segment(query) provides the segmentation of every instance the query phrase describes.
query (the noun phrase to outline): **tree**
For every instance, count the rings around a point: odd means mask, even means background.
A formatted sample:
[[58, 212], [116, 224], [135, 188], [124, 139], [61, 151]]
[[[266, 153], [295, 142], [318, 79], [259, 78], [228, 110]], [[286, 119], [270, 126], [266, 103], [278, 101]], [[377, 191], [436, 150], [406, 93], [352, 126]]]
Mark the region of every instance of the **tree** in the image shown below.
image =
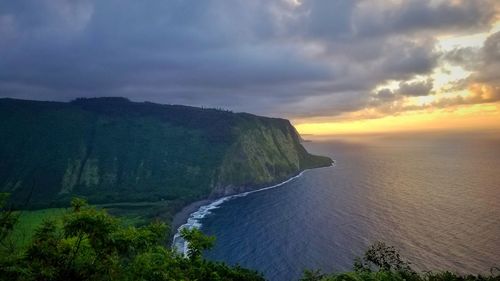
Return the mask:
[[389, 246], [382, 242], [376, 242], [366, 251], [362, 260], [358, 258], [354, 264], [354, 269], [357, 271], [371, 271], [374, 267], [382, 271], [395, 271], [408, 273], [412, 273], [414, 272], [410, 266], [410, 263], [404, 260], [403, 259], [400, 254], [393, 246]]
[[188, 244], [188, 254], [187, 252], [188, 258], [192, 261], [194, 261], [201, 258], [203, 251], [209, 249], [214, 246], [215, 241], [215, 237], [211, 236], [205, 236], [199, 229], [195, 228], [187, 229], [189, 228], [183, 228], [180, 233], [182, 238], [185, 239]]
[[12, 210], [13, 209], [8, 208], [7, 205], [7, 201], [9, 197], [9, 193], [0, 193], [0, 243], [4, 243], [5, 242], [5, 238], [10, 234], [13, 229], [14, 226], [18, 219], [18, 215], [14, 214]]
[[[188, 259], [165, 246], [167, 226], [163, 223], [155, 221], [148, 225], [140, 227], [126, 226], [117, 218], [111, 216], [104, 210], [89, 206], [85, 200], [75, 198], [71, 204], [72, 208], [61, 221], [47, 220], [36, 230], [32, 240], [25, 250], [18, 250], [15, 255], [0, 255], [0, 280], [20, 280], [24, 281], [35, 280], [110, 280], [149, 280], [167, 281], [174, 280], [197, 280], [218, 281], [222, 280], [263, 281], [262, 276], [256, 272], [236, 266], [232, 267], [225, 264], [204, 260], [201, 255], [203, 251], [210, 248], [214, 242], [214, 238], [205, 236], [198, 230], [183, 231], [185, 239], [190, 243], [190, 254]], [[9, 221], [4, 229], [11, 229], [15, 225]], [[7, 216], [6, 211], [2, 210], [0, 218]]]
[[9, 280], [16, 277], [18, 269], [19, 271], [19, 267], [16, 261], [16, 257], [17, 253], [13, 243], [9, 243], [7, 238], [12, 231], [15, 225], [18, 220], [18, 214], [14, 213], [13, 210], [7, 207], [7, 201], [9, 197], [9, 193], [0, 193], [0, 280]]
[[303, 277], [299, 280], [302, 281], [319, 281], [323, 280], [324, 277], [325, 279], [325, 274], [322, 274], [320, 270], [305, 270], [303, 274]]

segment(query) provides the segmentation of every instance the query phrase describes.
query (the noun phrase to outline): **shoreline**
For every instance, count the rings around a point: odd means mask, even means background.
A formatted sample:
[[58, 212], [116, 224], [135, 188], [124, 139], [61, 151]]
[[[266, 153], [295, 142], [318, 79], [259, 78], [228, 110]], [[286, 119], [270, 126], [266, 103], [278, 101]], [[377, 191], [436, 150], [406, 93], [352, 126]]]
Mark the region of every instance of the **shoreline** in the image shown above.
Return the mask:
[[195, 201], [193, 202], [184, 207], [178, 212], [174, 215], [174, 216], [171, 223], [171, 227], [172, 229], [176, 229], [176, 233], [174, 233], [171, 237], [172, 239], [174, 235], [178, 233], [179, 229], [179, 227], [185, 224], [192, 214], [198, 210], [202, 206], [211, 204], [214, 200], [206, 199], [201, 199], [203, 200]]
[[185, 255], [187, 254], [187, 246], [184, 240], [180, 236], [180, 230], [185, 227], [190, 228], [200, 228], [202, 223], [198, 222], [211, 212], [211, 210], [216, 209], [223, 203], [229, 200], [240, 197], [244, 197], [249, 194], [263, 191], [281, 186], [289, 182], [302, 176], [306, 171], [314, 169], [330, 168], [335, 166], [335, 161], [333, 161], [331, 165], [323, 167], [309, 169], [305, 169], [294, 175], [282, 182], [273, 185], [235, 194], [222, 197], [210, 200], [211, 199], [206, 199], [193, 202], [185, 207], [179, 212], [174, 215], [174, 219], [172, 221], [172, 229], [176, 229], [175, 234], [171, 238], [171, 248], [177, 248], [177, 250]]

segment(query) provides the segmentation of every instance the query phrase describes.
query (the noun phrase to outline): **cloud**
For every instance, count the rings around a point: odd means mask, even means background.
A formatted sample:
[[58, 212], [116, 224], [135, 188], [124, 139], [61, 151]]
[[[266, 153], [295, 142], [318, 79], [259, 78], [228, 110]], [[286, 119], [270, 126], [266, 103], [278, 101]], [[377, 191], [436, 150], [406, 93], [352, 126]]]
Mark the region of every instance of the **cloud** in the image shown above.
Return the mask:
[[414, 34], [429, 33], [433, 34], [468, 33], [487, 29], [496, 19], [496, 11], [498, 4], [493, 1], [470, 1], [466, 0], [448, 1], [389, 1], [378, 0], [374, 1], [363, 1], [358, 10], [355, 25], [358, 36], [378, 36], [382, 34]]
[[462, 101], [466, 103], [486, 103], [500, 101], [500, 32], [497, 32], [488, 37], [483, 46], [479, 52], [479, 61], [474, 65], [475, 71], [466, 79], [464, 84], [472, 94], [470, 98]]
[[471, 48], [457, 48], [451, 51], [445, 58], [450, 63], [461, 66], [466, 69], [472, 72], [467, 78], [458, 81], [454, 83], [452, 90], [467, 90], [471, 95], [464, 97], [448, 98], [436, 103], [435, 106], [442, 107], [464, 104], [468, 104], [487, 103], [500, 101], [500, 32], [496, 32], [488, 37], [481, 48], [477, 49]]
[[432, 79], [428, 79], [424, 81], [416, 81], [406, 82], [404, 81], [400, 82], [398, 88], [394, 90], [386, 88], [377, 91], [372, 98], [371, 106], [377, 106], [398, 101], [406, 97], [413, 97], [426, 96], [432, 94], [433, 83]]
[[[473, 57], [474, 51], [460, 50], [453, 54], [443, 54], [436, 48], [437, 36], [487, 30], [498, 15], [496, 2], [487, 0], [467, 1], [365, 1], [303, 0], [298, 4], [289, 0], [180, 1], [82, 0], [29, 0], [0, 2], [0, 95], [21, 98], [67, 100], [82, 96], [124, 96], [133, 100], [221, 107], [260, 114], [289, 117], [324, 115], [339, 115], [373, 106], [374, 102], [387, 105], [406, 96], [429, 95], [433, 82], [409, 83], [417, 76], [429, 76], [443, 58], [477, 69]], [[483, 65], [487, 71], [474, 77], [477, 82], [497, 81], [497, 65]], [[401, 81], [398, 92], [373, 94], [374, 90], [388, 81]], [[495, 48], [492, 44], [491, 51], [483, 50], [491, 59]]]
[[397, 94], [405, 96], [425, 96], [430, 94], [433, 86], [433, 80], [429, 79], [425, 81], [409, 82], [402, 82], [399, 84], [399, 88], [397, 92]]
[[400, 112], [409, 111], [429, 109], [434, 109], [453, 108], [458, 106], [491, 103], [500, 101], [500, 86], [497, 86], [485, 84], [471, 84], [468, 89], [470, 94], [466, 96], [462, 96], [446, 97], [435, 101], [428, 104], [420, 105], [414, 105], [404, 106], [400, 108]]
[[475, 72], [468, 80], [478, 83], [484, 83], [493, 85], [497, 86], [500, 85], [500, 32], [498, 32], [488, 37], [479, 53], [479, 63], [476, 67]]
[[489, 36], [482, 47], [478, 48], [457, 48], [443, 55], [443, 59], [449, 63], [460, 66], [472, 72], [469, 76], [464, 79], [453, 82], [448, 92], [462, 91], [466, 91], [467, 95], [459, 95], [440, 97], [431, 102], [418, 105], [406, 105], [399, 103], [406, 96], [412, 97], [417, 96], [424, 96], [435, 93], [431, 91], [433, 84], [431, 80], [407, 83], [408, 82], [401, 82], [397, 90], [381, 89], [375, 94], [372, 102], [370, 108], [379, 113], [396, 114], [402, 112], [420, 110], [452, 108], [459, 106], [492, 103], [500, 102], [500, 31]]

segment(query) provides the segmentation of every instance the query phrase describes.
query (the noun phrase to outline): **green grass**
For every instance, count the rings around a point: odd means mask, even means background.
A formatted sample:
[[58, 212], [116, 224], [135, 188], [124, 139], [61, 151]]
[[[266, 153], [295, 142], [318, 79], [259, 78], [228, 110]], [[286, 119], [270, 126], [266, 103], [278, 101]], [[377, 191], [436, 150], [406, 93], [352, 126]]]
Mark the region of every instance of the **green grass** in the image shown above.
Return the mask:
[[[129, 226], [137, 226], [146, 224], [155, 218], [165, 221], [170, 221], [173, 210], [170, 209], [173, 207], [166, 202], [128, 202], [109, 204], [105, 204], [97, 205], [96, 208], [105, 208], [108, 212], [121, 218], [122, 224]], [[26, 210], [20, 211], [20, 215], [18, 221], [15, 225], [13, 231], [6, 240], [16, 247], [24, 247], [28, 245], [36, 230], [44, 221], [52, 219], [59, 220], [67, 213], [68, 208], [47, 208], [49, 209], [31, 210]], [[165, 216], [164, 218], [160, 214]]]
[[37, 227], [43, 222], [50, 219], [60, 219], [66, 212], [67, 208], [51, 208], [47, 209], [25, 211], [21, 211], [19, 219], [14, 228], [12, 232], [7, 239], [17, 247], [23, 247], [27, 245], [30, 241]]
[[168, 223], [172, 221], [174, 215], [186, 205], [190, 201], [170, 200], [166, 200], [160, 201], [149, 202], [145, 201], [141, 202], [126, 202], [102, 204], [96, 205], [97, 208], [103, 208], [107, 210], [110, 215], [120, 217], [125, 224], [139, 226], [146, 224], [154, 220], [159, 220]]

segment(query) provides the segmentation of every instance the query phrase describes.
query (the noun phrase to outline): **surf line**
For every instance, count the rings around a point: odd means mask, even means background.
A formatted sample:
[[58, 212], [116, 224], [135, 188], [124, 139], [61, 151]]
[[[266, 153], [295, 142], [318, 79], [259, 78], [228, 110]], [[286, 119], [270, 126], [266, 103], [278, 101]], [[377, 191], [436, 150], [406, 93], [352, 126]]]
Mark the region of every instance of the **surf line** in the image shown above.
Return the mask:
[[[244, 197], [250, 194], [267, 190], [281, 186], [294, 180], [300, 177], [307, 171], [312, 169], [305, 169], [298, 174], [280, 183], [270, 186], [254, 190], [227, 196], [217, 199], [209, 204], [200, 206], [198, 210], [190, 214], [188, 218], [186, 223], [179, 226], [176, 233], [173, 238], [172, 247], [185, 256], [187, 256], [188, 250], [188, 243], [182, 238], [180, 234], [181, 230], [185, 228], [190, 229], [195, 228], [199, 229], [202, 225], [200, 221], [208, 215], [211, 214], [211, 211], [220, 207], [221, 204], [230, 200], [241, 197]], [[332, 164], [326, 167], [314, 168], [315, 169], [329, 168], [335, 166], [335, 159]]]

